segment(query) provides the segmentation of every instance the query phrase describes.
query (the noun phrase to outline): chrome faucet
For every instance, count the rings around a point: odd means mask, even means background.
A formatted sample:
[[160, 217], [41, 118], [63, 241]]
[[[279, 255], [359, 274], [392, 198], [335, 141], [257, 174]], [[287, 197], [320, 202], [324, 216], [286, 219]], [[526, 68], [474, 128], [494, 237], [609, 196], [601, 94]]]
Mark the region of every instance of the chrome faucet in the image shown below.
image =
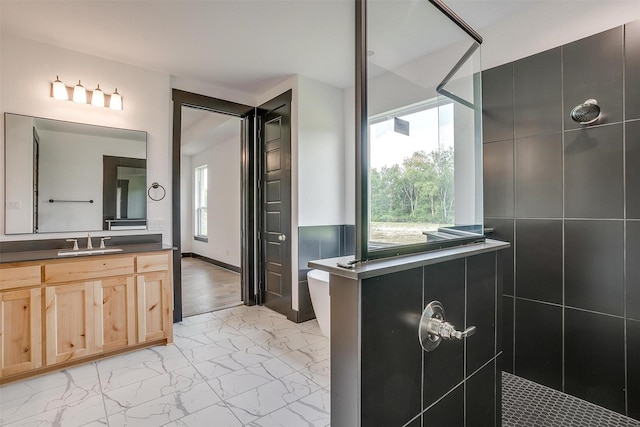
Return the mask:
[[87, 249], [93, 249], [91, 237], [91, 235], [92, 234], [88, 233], [87, 242]]

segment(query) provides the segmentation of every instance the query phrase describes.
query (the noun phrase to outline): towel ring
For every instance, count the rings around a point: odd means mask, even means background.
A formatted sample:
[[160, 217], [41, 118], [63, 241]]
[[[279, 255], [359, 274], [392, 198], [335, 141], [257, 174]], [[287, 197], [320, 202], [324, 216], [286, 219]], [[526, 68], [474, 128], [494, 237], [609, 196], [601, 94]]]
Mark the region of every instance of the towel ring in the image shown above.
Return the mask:
[[[164, 199], [166, 195], [166, 190], [163, 186], [156, 182], [153, 182], [149, 188], [148, 189], [147, 193], [149, 198], [154, 201], [159, 201]], [[157, 189], [160, 188], [162, 189], [162, 196], [158, 198], [155, 198], [150, 195], [151, 189]]]

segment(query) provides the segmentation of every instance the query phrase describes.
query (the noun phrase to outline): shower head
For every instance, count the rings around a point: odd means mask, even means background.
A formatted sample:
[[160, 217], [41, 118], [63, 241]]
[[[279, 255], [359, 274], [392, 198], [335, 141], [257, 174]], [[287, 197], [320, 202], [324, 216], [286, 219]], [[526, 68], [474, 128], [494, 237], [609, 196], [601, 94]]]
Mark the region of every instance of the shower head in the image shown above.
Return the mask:
[[571, 118], [577, 123], [585, 125], [593, 123], [599, 119], [601, 115], [601, 109], [597, 104], [597, 100], [593, 99], [588, 99], [583, 103], [573, 108], [570, 114]]

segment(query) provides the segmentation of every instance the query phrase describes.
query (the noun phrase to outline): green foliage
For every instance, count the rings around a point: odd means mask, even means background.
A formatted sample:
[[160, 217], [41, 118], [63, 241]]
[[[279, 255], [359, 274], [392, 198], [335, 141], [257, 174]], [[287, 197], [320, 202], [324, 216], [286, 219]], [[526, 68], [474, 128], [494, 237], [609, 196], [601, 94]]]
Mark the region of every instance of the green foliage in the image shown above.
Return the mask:
[[402, 166], [382, 167], [381, 170], [372, 169], [370, 175], [370, 194], [371, 220], [378, 222], [428, 222], [444, 224], [454, 223], [454, 150], [450, 148], [427, 153], [420, 151], [414, 152], [410, 157], [404, 159]]

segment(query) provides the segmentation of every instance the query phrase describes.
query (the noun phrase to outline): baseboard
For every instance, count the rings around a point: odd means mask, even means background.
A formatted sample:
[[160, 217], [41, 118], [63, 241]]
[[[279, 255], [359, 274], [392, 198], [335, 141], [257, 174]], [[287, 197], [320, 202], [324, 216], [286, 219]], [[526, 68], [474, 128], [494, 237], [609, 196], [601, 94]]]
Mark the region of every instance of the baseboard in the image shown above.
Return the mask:
[[[197, 258], [204, 261], [218, 266], [237, 273], [241, 273], [242, 271], [241, 267], [235, 266], [207, 257], [194, 253], [189, 253], [189, 257]], [[184, 252], [182, 255], [183, 257], [187, 256]]]

